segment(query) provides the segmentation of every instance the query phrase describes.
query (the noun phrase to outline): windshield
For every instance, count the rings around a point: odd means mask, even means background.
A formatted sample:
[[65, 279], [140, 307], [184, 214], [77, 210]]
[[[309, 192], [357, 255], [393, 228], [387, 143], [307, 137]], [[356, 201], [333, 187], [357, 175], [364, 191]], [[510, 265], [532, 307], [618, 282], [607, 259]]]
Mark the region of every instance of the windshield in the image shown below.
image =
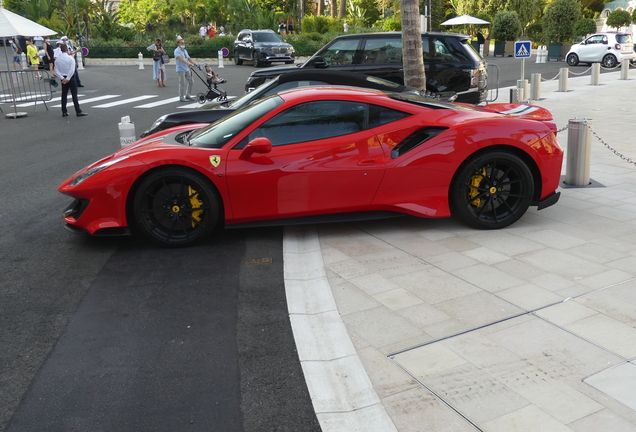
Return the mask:
[[277, 95], [273, 95], [239, 110], [235, 111], [234, 113], [194, 133], [190, 139], [189, 144], [192, 146], [208, 148], [221, 148], [246, 128], [277, 107], [285, 102]]
[[263, 32], [265, 33], [253, 33], [253, 41], [256, 42], [282, 42], [281, 40], [276, 34], [268, 32]]

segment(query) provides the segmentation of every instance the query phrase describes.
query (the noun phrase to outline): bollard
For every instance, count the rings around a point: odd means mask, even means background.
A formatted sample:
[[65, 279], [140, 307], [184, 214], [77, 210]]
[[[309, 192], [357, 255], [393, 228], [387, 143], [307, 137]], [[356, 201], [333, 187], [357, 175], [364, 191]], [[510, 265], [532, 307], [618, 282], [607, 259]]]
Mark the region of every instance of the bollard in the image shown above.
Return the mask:
[[85, 69], [83, 65], [83, 54], [80, 48], [79, 50], [77, 50], [75, 54], [75, 58], [78, 70], [83, 70]]
[[569, 69], [567, 68], [560, 68], [559, 81], [558, 92], [567, 92], [568, 90], [568, 79]]
[[539, 73], [535, 73], [531, 74], [531, 89], [530, 100], [536, 101], [540, 100], [540, 92], [541, 78], [541, 74]]
[[600, 85], [600, 63], [593, 63], [591, 66], [592, 70], [591, 77], [591, 85]]
[[621, 65], [621, 75], [620, 79], [623, 80], [628, 80], [629, 78], [629, 73], [630, 61], [627, 59], [623, 59]]
[[526, 99], [525, 86], [525, 84], [526, 80], [522, 80], [521, 79], [517, 80], [517, 94], [518, 102], [520, 102]]
[[519, 102], [518, 93], [518, 88], [511, 88], [510, 91], [510, 103], [517, 103]]
[[136, 136], [134, 123], [130, 121], [130, 116], [125, 116], [121, 118], [121, 122], [118, 124], [120, 136], [120, 141], [121, 149], [135, 142], [136, 140]]
[[144, 66], [143, 59], [143, 55], [140, 51], [138, 54], [139, 68], [139, 70], [145, 69]]
[[223, 54], [222, 50], [219, 50], [218, 53], [218, 60], [219, 64], [218, 68], [224, 68], [223, 61]]
[[591, 130], [586, 126], [586, 122], [591, 126], [593, 121], [589, 119], [576, 119], [569, 120], [568, 129], [568, 139], [566, 165], [565, 184], [573, 186], [586, 186], [590, 184], [590, 166], [592, 137]]

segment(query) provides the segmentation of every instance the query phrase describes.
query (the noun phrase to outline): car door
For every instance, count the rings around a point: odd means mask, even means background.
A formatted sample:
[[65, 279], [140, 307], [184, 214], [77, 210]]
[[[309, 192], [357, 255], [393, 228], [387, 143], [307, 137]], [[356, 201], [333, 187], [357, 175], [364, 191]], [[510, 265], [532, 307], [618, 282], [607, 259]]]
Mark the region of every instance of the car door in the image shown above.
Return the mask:
[[607, 35], [593, 35], [588, 38], [580, 48], [579, 53], [579, 60], [582, 62], [600, 62], [602, 59], [608, 46]]
[[[364, 103], [344, 101], [309, 101], [293, 106], [276, 115], [251, 131], [228, 155], [226, 178], [235, 223], [244, 222], [257, 218], [281, 218], [363, 210], [373, 199], [384, 174], [384, 155], [376, 135], [365, 128], [368, 107]], [[265, 137], [271, 142], [271, 152], [247, 154], [251, 140]]]
[[401, 84], [403, 83], [402, 46], [402, 41], [400, 35], [377, 38], [364, 38], [361, 50], [361, 58], [359, 64], [356, 65], [353, 71], [381, 78]]
[[251, 59], [251, 34], [248, 32], [239, 35], [237, 49], [238, 54], [240, 59]]

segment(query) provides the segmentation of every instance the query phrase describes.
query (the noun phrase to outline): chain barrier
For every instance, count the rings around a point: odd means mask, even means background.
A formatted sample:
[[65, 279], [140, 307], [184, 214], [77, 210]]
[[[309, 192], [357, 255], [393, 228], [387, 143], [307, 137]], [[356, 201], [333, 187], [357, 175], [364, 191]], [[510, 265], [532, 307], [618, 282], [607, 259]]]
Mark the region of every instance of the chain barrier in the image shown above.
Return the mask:
[[560, 69], [556, 76], [550, 79], [548, 79], [541, 77], [541, 81], [552, 81], [556, 79], [560, 76], [562, 71]]
[[601, 69], [608, 70], [615, 70], [621, 67], [621, 63], [619, 63], [613, 67], [609, 68], [608, 67], [604, 67], [602, 63], [600, 63], [600, 65]]
[[589, 68], [584, 71], [580, 73], [576, 73], [571, 70], [569, 70], [569, 74], [577, 76], [583, 75], [590, 71], [592, 68], [592, 66], [589, 67]]
[[[608, 149], [617, 156], [623, 160], [631, 164], [636, 165], [636, 161], [633, 159], [624, 155], [604, 141], [592, 128], [590, 124], [588, 123], [586, 119], [582, 119], [583, 123], [600, 142]], [[560, 133], [564, 131], [569, 129], [569, 123], [562, 128], [557, 130], [556, 133]]]
[[636, 165], [636, 161], [635, 161], [631, 158], [624, 155], [604, 141], [592, 128], [585, 119], [583, 122], [586, 126], [597, 139], [608, 149], [613, 153], [624, 161], [625, 161], [631, 164]]

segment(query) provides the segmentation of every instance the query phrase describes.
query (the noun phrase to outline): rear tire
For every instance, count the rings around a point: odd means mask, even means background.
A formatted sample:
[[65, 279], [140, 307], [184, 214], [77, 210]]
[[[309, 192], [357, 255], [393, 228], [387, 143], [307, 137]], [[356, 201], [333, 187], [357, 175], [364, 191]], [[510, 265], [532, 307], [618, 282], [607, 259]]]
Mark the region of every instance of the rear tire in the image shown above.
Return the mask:
[[608, 54], [603, 57], [602, 61], [602, 65], [606, 68], [612, 68], [617, 65], [617, 60], [615, 56], [611, 54]]
[[503, 151], [490, 151], [470, 158], [462, 165], [456, 174], [451, 185], [449, 200], [453, 214], [470, 226], [481, 229], [496, 229], [505, 227], [513, 223], [524, 215], [532, 201], [534, 192], [534, 183], [532, 174], [526, 163], [517, 156], [511, 153]]

